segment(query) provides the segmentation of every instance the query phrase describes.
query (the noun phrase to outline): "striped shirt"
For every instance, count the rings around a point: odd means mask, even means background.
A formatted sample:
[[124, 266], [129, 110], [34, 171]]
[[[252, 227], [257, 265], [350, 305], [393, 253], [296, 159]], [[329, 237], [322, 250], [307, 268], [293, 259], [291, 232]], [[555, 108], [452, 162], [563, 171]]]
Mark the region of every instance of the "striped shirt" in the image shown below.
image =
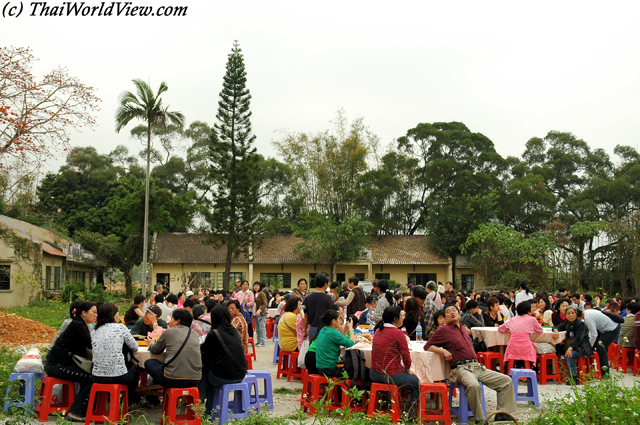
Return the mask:
[[403, 332], [391, 324], [386, 323], [383, 328], [375, 333], [372, 346], [372, 359], [371, 368], [382, 374], [393, 375], [398, 374], [411, 367], [411, 359], [410, 352], [406, 338]]

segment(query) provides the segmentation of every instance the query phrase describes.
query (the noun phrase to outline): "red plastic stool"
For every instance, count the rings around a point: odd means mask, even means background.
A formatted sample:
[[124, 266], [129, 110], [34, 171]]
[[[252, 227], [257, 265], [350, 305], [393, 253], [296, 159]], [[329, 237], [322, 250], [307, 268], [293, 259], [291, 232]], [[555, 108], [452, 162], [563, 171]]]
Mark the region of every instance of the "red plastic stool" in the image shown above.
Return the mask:
[[[309, 411], [311, 415], [317, 414], [317, 407], [313, 405], [327, 395], [323, 406], [327, 408], [331, 411], [344, 408], [350, 401], [346, 395], [347, 390], [343, 381], [337, 378], [328, 378], [323, 375], [311, 374], [306, 377], [302, 391], [301, 402], [301, 406], [304, 412]], [[332, 381], [337, 385], [327, 394], [328, 380]], [[342, 396], [342, 401], [339, 400]]]
[[640, 350], [635, 350], [634, 356], [633, 369], [633, 376], [636, 376], [638, 372], [640, 369]]
[[299, 352], [294, 352], [290, 355], [289, 362], [289, 368], [287, 378], [287, 382], [290, 382], [292, 378], [302, 380], [302, 369], [298, 367], [298, 362]]
[[[110, 423], [118, 422], [128, 414], [128, 389], [126, 385], [118, 384], [106, 384], [94, 383], [92, 386], [86, 416], [85, 425], [89, 425], [91, 422], [95, 422], [96, 424], [105, 422]], [[110, 405], [107, 410], [107, 403]], [[119, 399], [122, 394], [122, 400]]]
[[[66, 411], [68, 412], [75, 399], [75, 382], [46, 376], [42, 380], [42, 382], [39, 393], [39, 402], [36, 408], [36, 412], [38, 412], [40, 422], [46, 422], [49, 415]], [[52, 396], [54, 385], [63, 385], [62, 396], [62, 401]]]
[[267, 339], [271, 339], [273, 336], [273, 329], [275, 322], [273, 319], [269, 318], [268, 318], [265, 323], [266, 331], [266, 337]]
[[[200, 402], [199, 392], [197, 387], [190, 387], [186, 388], [165, 388], [163, 400], [163, 423], [171, 424], [196, 425], [201, 425], [201, 420], [197, 418], [194, 411], [190, 406], [191, 404], [198, 406]], [[183, 398], [183, 406], [180, 411], [177, 410], [179, 398]]]
[[578, 358], [576, 363], [577, 367], [578, 374], [581, 382], [584, 384], [585, 380], [585, 376], [588, 372], [598, 377], [601, 382], [602, 380], [599, 356], [596, 352], [593, 355], [587, 358], [583, 356]]
[[251, 347], [251, 348], [253, 360], [257, 360], [255, 345], [254, 339], [253, 337], [249, 337], [248, 340], [248, 346], [250, 343]]
[[549, 353], [547, 354], [538, 354], [538, 364], [539, 370], [538, 377], [541, 385], [546, 385], [548, 380], [556, 380], [558, 384], [561, 384], [561, 378], [558, 365], [558, 359], [556, 353]]
[[[381, 414], [389, 414], [390, 417], [393, 423], [398, 423], [400, 419], [401, 410], [398, 405], [396, 399], [399, 395], [398, 387], [396, 385], [377, 383], [372, 383], [370, 393], [367, 412], [367, 416], [378, 416]], [[391, 408], [379, 409], [379, 394], [385, 392], [390, 393]]]
[[252, 355], [249, 353], [245, 353], [246, 360], [247, 364], [247, 369], [249, 370], [253, 369], [252, 360]]
[[147, 386], [148, 376], [145, 369], [139, 369], [139, 386]]
[[607, 352], [609, 360], [610, 368], [616, 370], [618, 365], [620, 355], [620, 351], [621, 347], [616, 343], [614, 342], [609, 345]]
[[509, 376], [509, 373], [510, 369], [514, 367], [515, 360], [516, 361], [523, 361], [524, 365], [523, 369], [531, 369], [531, 362], [527, 360], [517, 359], [510, 359], [509, 361], [505, 363], [505, 369], [504, 373]]
[[280, 380], [281, 375], [288, 376], [290, 367], [291, 359], [291, 355], [295, 352], [280, 350], [277, 371], [276, 378]]
[[[452, 421], [448, 399], [448, 394], [449, 390], [446, 384], [442, 383], [421, 383], [420, 388], [419, 411], [418, 415], [419, 423], [426, 421], [443, 421], [445, 425], [451, 425]], [[437, 410], [426, 410], [426, 403], [427, 393], [431, 393], [433, 395], [437, 395], [436, 402]]]
[[634, 358], [635, 354], [635, 348], [627, 348], [621, 347], [619, 352], [619, 356], [617, 366], [617, 370], [623, 373], [627, 373], [627, 369], [633, 369]]
[[488, 369], [496, 371], [496, 363], [502, 372], [502, 367], [503, 359], [502, 355], [498, 352], [478, 352], [477, 355], [477, 361], [482, 364]]

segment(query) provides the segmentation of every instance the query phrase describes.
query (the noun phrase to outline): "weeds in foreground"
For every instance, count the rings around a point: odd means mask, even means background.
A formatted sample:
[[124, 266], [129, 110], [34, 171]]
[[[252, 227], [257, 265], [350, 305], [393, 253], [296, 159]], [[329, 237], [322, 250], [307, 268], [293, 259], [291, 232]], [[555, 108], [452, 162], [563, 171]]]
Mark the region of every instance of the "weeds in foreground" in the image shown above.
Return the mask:
[[300, 389], [283, 387], [281, 387], [273, 389], [273, 393], [275, 394], [288, 395], [299, 395], [300, 393]]
[[573, 386], [572, 392], [565, 397], [556, 399], [548, 402], [546, 408], [540, 412], [539, 416], [529, 421], [527, 425], [568, 425], [613, 424], [640, 424], [640, 383], [636, 382], [633, 387], [625, 387], [620, 379], [609, 376], [600, 383], [592, 381], [586, 383], [583, 387]]

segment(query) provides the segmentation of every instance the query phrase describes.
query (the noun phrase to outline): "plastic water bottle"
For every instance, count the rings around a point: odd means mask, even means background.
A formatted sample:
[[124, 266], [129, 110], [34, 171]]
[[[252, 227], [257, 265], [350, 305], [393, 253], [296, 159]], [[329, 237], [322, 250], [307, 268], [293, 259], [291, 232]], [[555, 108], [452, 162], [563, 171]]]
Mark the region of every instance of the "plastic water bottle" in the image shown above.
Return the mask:
[[422, 341], [422, 327], [420, 323], [419, 322], [416, 328], [416, 341]]
[[374, 322], [372, 313], [370, 311], [369, 316], [369, 332], [372, 337], [375, 331], [375, 322]]

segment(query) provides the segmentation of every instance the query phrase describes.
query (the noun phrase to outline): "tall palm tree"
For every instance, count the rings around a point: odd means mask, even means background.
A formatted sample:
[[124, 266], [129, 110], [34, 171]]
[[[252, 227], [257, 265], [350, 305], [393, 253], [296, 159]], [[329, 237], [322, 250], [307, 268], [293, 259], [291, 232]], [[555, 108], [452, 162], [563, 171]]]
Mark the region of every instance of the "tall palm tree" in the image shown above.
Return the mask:
[[168, 121], [182, 128], [185, 120], [184, 115], [176, 111], [168, 111], [168, 107], [163, 107], [160, 95], [169, 89], [164, 81], [162, 81], [156, 95], [146, 82], [134, 78], [133, 82], [136, 87], [137, 95], [129, 91], [124, 92], [120, 95], [119, 104], [115, 117], [116, 123], [116, 131], [118, 132], [134, 119], [141, 119], [147, 123], [147, 156], [145, 202], [143, 236], [143, 273], [142, 294], [146, 296], [147, 273], [148, 229], [149, 202], [150, 162], [151, 128], [160, 125], [166, 127]]

